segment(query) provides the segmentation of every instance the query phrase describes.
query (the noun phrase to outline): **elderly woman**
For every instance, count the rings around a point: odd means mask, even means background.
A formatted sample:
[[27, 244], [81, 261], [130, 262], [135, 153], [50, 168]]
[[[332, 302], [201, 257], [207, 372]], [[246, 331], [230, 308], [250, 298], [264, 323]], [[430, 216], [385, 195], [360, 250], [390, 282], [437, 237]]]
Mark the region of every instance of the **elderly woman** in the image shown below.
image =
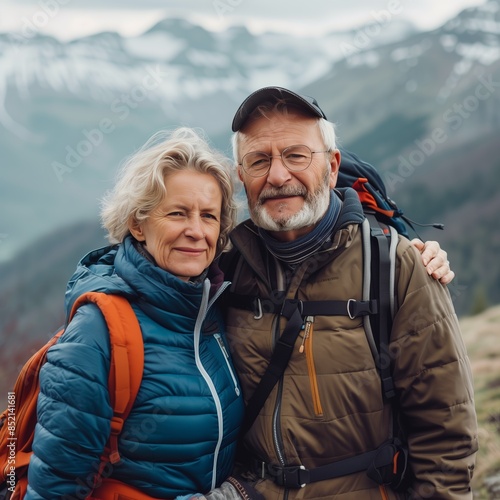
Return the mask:
[[[103, 201], [102, 220], [113, 246], [94, 251], [83, 258], [68, 285], [66, 300], [68, 311], [81, 293], [95, 291], [125, 296], [131, 304], [141, 327], [144, 344], [144, 371], [140, 390], [118, 441], [122, 461], [112, 467], [111, 478], [127, 484], [152, 498], [171, 498], [196, 492], [205, 493], [219, 486], [231, 472], [243, 405], [237, 378], [227, 352], [221, 315], [215, 306], [227, 284], [213, 261], [226, 245], [236, 215], [231, 176], [225, 160], [215, 152], [191, 129], [179, 129], [166, 138], [156, 136], [126, 162], [114, 189]], [[107, 386], [110, 357], [110, 343], [106, 324], [96, 305], [86, 304], [79, 309], [60, 341], [48, 352], [48, 359], [41, 372], [41, 389], [38, 401], [38, 420], [28, 478], [28, 499], [82, 498], [82, 484], [91, 475], [109, 436], [112, 413]], [[126, 498], [145, 498], [129, 493]]]

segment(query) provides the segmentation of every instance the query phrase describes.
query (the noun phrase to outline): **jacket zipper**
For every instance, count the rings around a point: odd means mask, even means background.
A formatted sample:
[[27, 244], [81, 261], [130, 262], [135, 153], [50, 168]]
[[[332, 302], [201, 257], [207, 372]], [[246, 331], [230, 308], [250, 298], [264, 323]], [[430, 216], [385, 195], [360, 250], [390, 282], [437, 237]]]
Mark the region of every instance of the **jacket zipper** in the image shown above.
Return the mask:
[[[283, 389], [283, 378], [282, 376], [278, 382], [276, 403], [273, 414], [272, 427], [272, 432], [274, 445], [277, 457], [282, 467], [286, 465], [285, 448], [281, 431], [281, 412]], [[285, 290], [285, 288], [289, 287], [289, 281], [286, 277], [282, 267], [276, 259], [274, 259], [275, 265], [274, 270], [276, 278], [274, 290]], [[275, 346], [280, 336], [280, 314], [275, 316], [275, 323], [273, 331], [273, 344]], [[285, 497], [288, 497], [287, 493], [285, 493]], [[294, 280], [296, 276], [294, 273]]]
[[236, 395], [238, 396], [240, 395], [240, 391], [236, 377], [229, 361], [229, 355], [225, 346], [222, 338], [220, 334], [216, 333], [214, 337], [217, 341], [217, 343], [222, 353], [233, 382]]
[[[220, 334], [218, 333], [214, 335], [223, 354], [229, 372], [233, 381], [235, 392], [238, 397], [241, 393], [239, 386], [238, 381], [230, 363], [230, 357], [224, 344], [224, 342]], [[207, 310], [212, 306], [215, 301], [230, 284], [230, 282], [224, 282], [219, 288], [210, 301]]]
[[199, 351], [199, 347], [201, 336], [201, 328], [209, 308], [220, 294], [225, 287], [223, 284], [209, 303], [209, 296], [211, 283], [207, 278], [203, 283], [203, 291], [201, 303], [194, 329], [194, 348], [195, 360], [197, 367], [208, 386], [215, 404], [216, 408], [218, 424], [218, 437], [214, 452], [214, 456], [212, 474], [211, 489], [216, 488], [218, 458], [224, 433], [223, 419], [221, 402], [213, 381], [202, 364]]
[[299, 348], [299, 352], [305, 352], [310, 384], [314, 410], [316, 416], [323, 416], [323, 411], [321, 403], [317, 378], [313, 353], [314, 316], [308, 316], [305, 321], [304, 336], [301, 344]]
[[273, 438], [275, 445], [276, 453], [280, 463], [282, 466], [286, 466], [284, 455], [282, 451], [284, 447], [279, 422], [280, 424], [281, 397], [282, 399], [283, 382], [281, 379], [278, 383], [277, 405], [276, 404], [273, 416], [273, 427], [272, 425]]
[[[286, 465], [283, 451], [284, 447], [281, 434], [280, 421], [281, 405], [283, 385], [283, 377], [278, 382], [276, 403], [273, 414], [272, 427], [272, 432], [277, 458], [282, 466]], [[274, 346], [279, 338], [280, 326], [279, 316], [276, 316], [274, 331]]]

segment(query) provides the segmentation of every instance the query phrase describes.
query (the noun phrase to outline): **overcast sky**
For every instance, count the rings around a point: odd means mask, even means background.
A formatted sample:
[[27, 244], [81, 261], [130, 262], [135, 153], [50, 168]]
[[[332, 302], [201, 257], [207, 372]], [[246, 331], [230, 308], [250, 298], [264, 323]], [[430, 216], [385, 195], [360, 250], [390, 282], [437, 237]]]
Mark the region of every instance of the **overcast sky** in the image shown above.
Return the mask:
[[37, 31], [55, 36], [63, 41], [102, 31], [117, 31], [126, 37], [141, 33], [164, 17], [180, 14], [202, 23], [208, 28], [221, 29], [230, 24], [246, 23], [253, 32], [266, 30], [283, 31], [290, 33], [317, 33], [330, 29], [341, 29], [354, 28], [368, 22], [383, 22], [388, 19], [409, 19], [422, 29], [432, 29], [439, 26], [465, 8], [484, 4], [484, 0], [330, 0], [130, 0], [3, 0], [0, 9], [0, 32], [15, 31], [35, 27]]

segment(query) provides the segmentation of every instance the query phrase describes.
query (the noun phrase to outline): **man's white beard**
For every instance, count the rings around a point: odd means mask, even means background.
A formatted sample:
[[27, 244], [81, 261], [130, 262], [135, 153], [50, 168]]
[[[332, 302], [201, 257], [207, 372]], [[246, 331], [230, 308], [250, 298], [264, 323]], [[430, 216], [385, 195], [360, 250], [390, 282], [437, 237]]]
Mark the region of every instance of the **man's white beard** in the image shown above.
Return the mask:
[[250, 212], [251, 219], [259, 227], [267, 231], [278, 232], [297, 230], [317, 223], [327, 211], [330, 201], [329, 175], [316, 192], [311, 195], [305, 195], [303, 207], [296, 213], [290, 216], [288, 215], [279, 216], [273, 219], [266, 210], [261, 198], [271, 196], [279, 196], [280, 194], [293, 195], [302, 195], [306, 192], [305, 187], [288, 189], [284, 188], [278, 189], [271, 189], [261, 193], [259, 200]]

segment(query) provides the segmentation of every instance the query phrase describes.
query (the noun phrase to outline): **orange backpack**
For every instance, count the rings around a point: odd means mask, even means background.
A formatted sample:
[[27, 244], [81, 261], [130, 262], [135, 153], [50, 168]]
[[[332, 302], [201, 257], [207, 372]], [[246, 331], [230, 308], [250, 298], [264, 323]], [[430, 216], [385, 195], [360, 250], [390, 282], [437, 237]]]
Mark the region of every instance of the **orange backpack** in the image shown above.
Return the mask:
[[[93, 488], [99, 488], [103, 482], [103, 473], [107, 465], [117, 463], [120, 458], [118, 451], [118, 437], [125, 421], [133, 405], [141, 384], [144, 364], [144, 352], [142, 334], [137, 318], [128, 301], [123, 297], [95, 292], [88, 292], [79, 297], [72, 307], [70, 321], [79, 307], [86, 303], [93, 303], [98, 306], [105, 319], [109, 330], [111, 349], [111, 359], [108, 383], [111, 404], [114, 412], [111, 424], [111, 434], [101, 457], [101, 465], [94, 478], [93, 484], [89, 485], [89, 495], [85, 498], [91, 498]], [[9, 498], [15, 500], [24, 498], [27, 487], [27, 472], [32, 450], [35, 425], [37, 420], [36, 409], [39, 390], [39, 372], [46, 359], [47, 350], [63, 335], [65, 329], [61, 329], [39, 350], [25, 364], [18, 377], [13, 391], [8, 393], [8, 407], [0, 416], [0, 498]]]

